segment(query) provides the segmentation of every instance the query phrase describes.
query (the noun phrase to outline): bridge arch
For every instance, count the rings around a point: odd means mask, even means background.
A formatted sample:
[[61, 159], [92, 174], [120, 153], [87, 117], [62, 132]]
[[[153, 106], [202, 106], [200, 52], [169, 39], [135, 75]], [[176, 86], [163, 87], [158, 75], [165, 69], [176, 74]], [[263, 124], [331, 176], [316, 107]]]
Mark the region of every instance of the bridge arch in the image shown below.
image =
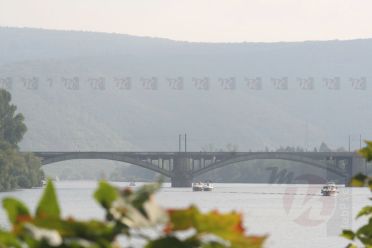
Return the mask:
[[199, 176], [213, 170], [224, 167], [228, 165], [235, 164], [241, 162], [252, 160], [263, 160], [261, 159], [270, 160], [283, 160], [303, 163], [314, 167], [323, 169], [331, 172], [342, 177], [346, 177], [346, 173], [343, 172], [338, 169], [334, 168], [333, 169], [334, 165], [330, 163], [324, 162], [307, 157], [288, 153], [272, 153], [274, 154], [266, 153], [259, 154], [252, 154], [233, 157], [223, 160], [215, 162], [203, 168], [196, 170], [192, 173], [193, 177]]
[[[139, 166], [153, 171], [163, 175], [167, 177], [171, 177], [171, 172], [146, 161], [141, 160], [130, 156], [126, 156], [121, 154], [109, 153], [105, 153], [83, 152], [75, 153], [67, 153], [59, 154], [52, 156], [44, 157], [39, 155], [40, 158], [42, 158], [42, 165], [45, 165], [63, 161], [82, 159], [98, 159], [115, 161], [122, 162], [130, 164]], [[38, 156], [37, 152], [35, 156]]]

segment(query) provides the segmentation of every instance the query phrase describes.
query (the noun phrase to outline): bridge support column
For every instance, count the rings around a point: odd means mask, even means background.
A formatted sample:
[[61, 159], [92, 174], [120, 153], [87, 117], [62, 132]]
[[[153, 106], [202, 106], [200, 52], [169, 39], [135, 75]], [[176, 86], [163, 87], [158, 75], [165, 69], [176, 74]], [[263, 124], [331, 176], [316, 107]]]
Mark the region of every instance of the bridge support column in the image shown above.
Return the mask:
[[192, 181], [192, 172], [190, 169], [190, 158], [189, 160], [186, 156], [178, 155], [174, 158], [174, 160], [173, 169], [171, 179], [171, 186], [174, 187], [191, 187]]

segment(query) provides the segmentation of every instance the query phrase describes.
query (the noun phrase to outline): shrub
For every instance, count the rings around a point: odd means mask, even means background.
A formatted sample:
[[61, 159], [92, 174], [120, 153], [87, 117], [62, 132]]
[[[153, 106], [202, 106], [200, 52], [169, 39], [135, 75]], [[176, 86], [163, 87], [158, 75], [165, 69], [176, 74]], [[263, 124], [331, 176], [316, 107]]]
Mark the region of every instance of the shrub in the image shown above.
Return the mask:
[[18, 176], [17, 179], [17, 185], [21, 188], [31, 188], [32, 186], [32, 185], [29, 179], [24, 176]]

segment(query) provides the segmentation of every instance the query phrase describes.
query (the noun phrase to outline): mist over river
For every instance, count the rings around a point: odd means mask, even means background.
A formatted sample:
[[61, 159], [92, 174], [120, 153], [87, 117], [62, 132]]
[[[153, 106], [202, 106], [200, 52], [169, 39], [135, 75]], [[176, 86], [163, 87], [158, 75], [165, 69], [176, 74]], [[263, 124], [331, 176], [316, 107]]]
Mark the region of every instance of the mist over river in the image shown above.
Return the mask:
[[[223, 212], [234, 210], [244, 213], [244, 223], [248, 233], [253, 234], [269, 234], [265, 247], [272, 247], [276, 248], [283, 247], [312, 247], [335, 247], [339, 248], [347, 246], [347, 240], [338, 236], [342, 228], [355, 228], [362, 224], [364, 220], [356, 222], [354, 217], [360, 208], [368, 204], [369, 190], [365, 188], [356, 188], [352, 189], [339, 186], [340, 194], [334, 197], [325, 197], [320, 195], [320, 189], [322, 185], [250, 184], [216, 184], [213, 192], [192, 192], [190, 188], [171, 188], [169, 184], [164, 184], [161, 190], [156, 197], [159, 204], [168, 208], [184, 207], [195, 204], [204, 211], [216, 209]], [[103, 218], [103, 212], [95, 202], [92, 195], [97, 185], [95, 181], [61, 181], [56, 183], [59, 200], [61, 204], [63, 215], [67, 216], [71, 215], [78, 218]], [[0, 199], [9, 196], [19, 198], [34, 209], [42, 192], [41, 188], [16, 191], [0, 193]], [[3, 228], [8, 226], [8, 219], [1, 208], [0, 213], [0, 224]], [[124, 188], [129, 183], [113, 183]]]

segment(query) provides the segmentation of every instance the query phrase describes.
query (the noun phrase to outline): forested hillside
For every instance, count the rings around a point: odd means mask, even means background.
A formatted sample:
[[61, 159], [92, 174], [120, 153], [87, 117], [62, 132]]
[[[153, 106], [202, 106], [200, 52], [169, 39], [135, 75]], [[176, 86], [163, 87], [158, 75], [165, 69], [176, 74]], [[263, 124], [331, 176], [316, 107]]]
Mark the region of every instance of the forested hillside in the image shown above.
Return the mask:
[[[208, 146], [223, 148], [232, 143], [239, 151], [260, 150], [291, 146], [312, 150], [324, 140], [331, 148], [348, 147], [348, 136], [351, 135], [351, 149], [359, 148], [359, 136], [366, 137], [372, 130], [370, 124], [372, 117], [371, 110], [365, 107], [371, 104], [371, 90], [368, 86], [371, 75], [372, 40], [283, 43], [193, 43], [124, 35], [28, 29], [0, 28], [0, 82], [4, 88], [11, 82], [14, 101], [25, 115], [29, 131], [20, 145], [22, 150], [28, 151], [55, 150], [103, 150], [118, 151], [141, 150], [165, 151], [178, 149], [178, 134], [188, 132], [188, 150], [199, 151]], [[60, 174], [63, 169], [74, 178], [92, 173], [91, 177], [96, 177], [119, 165], [106, 161], [67, 162], [63, 167], [51, 165], [45, 168], [51, 173]], [[251, 165], [245, 179], [254, 178], [255, 167]], [[136, 176], [144, 174], [146, 178], [152, 178], [139, 168]]]

